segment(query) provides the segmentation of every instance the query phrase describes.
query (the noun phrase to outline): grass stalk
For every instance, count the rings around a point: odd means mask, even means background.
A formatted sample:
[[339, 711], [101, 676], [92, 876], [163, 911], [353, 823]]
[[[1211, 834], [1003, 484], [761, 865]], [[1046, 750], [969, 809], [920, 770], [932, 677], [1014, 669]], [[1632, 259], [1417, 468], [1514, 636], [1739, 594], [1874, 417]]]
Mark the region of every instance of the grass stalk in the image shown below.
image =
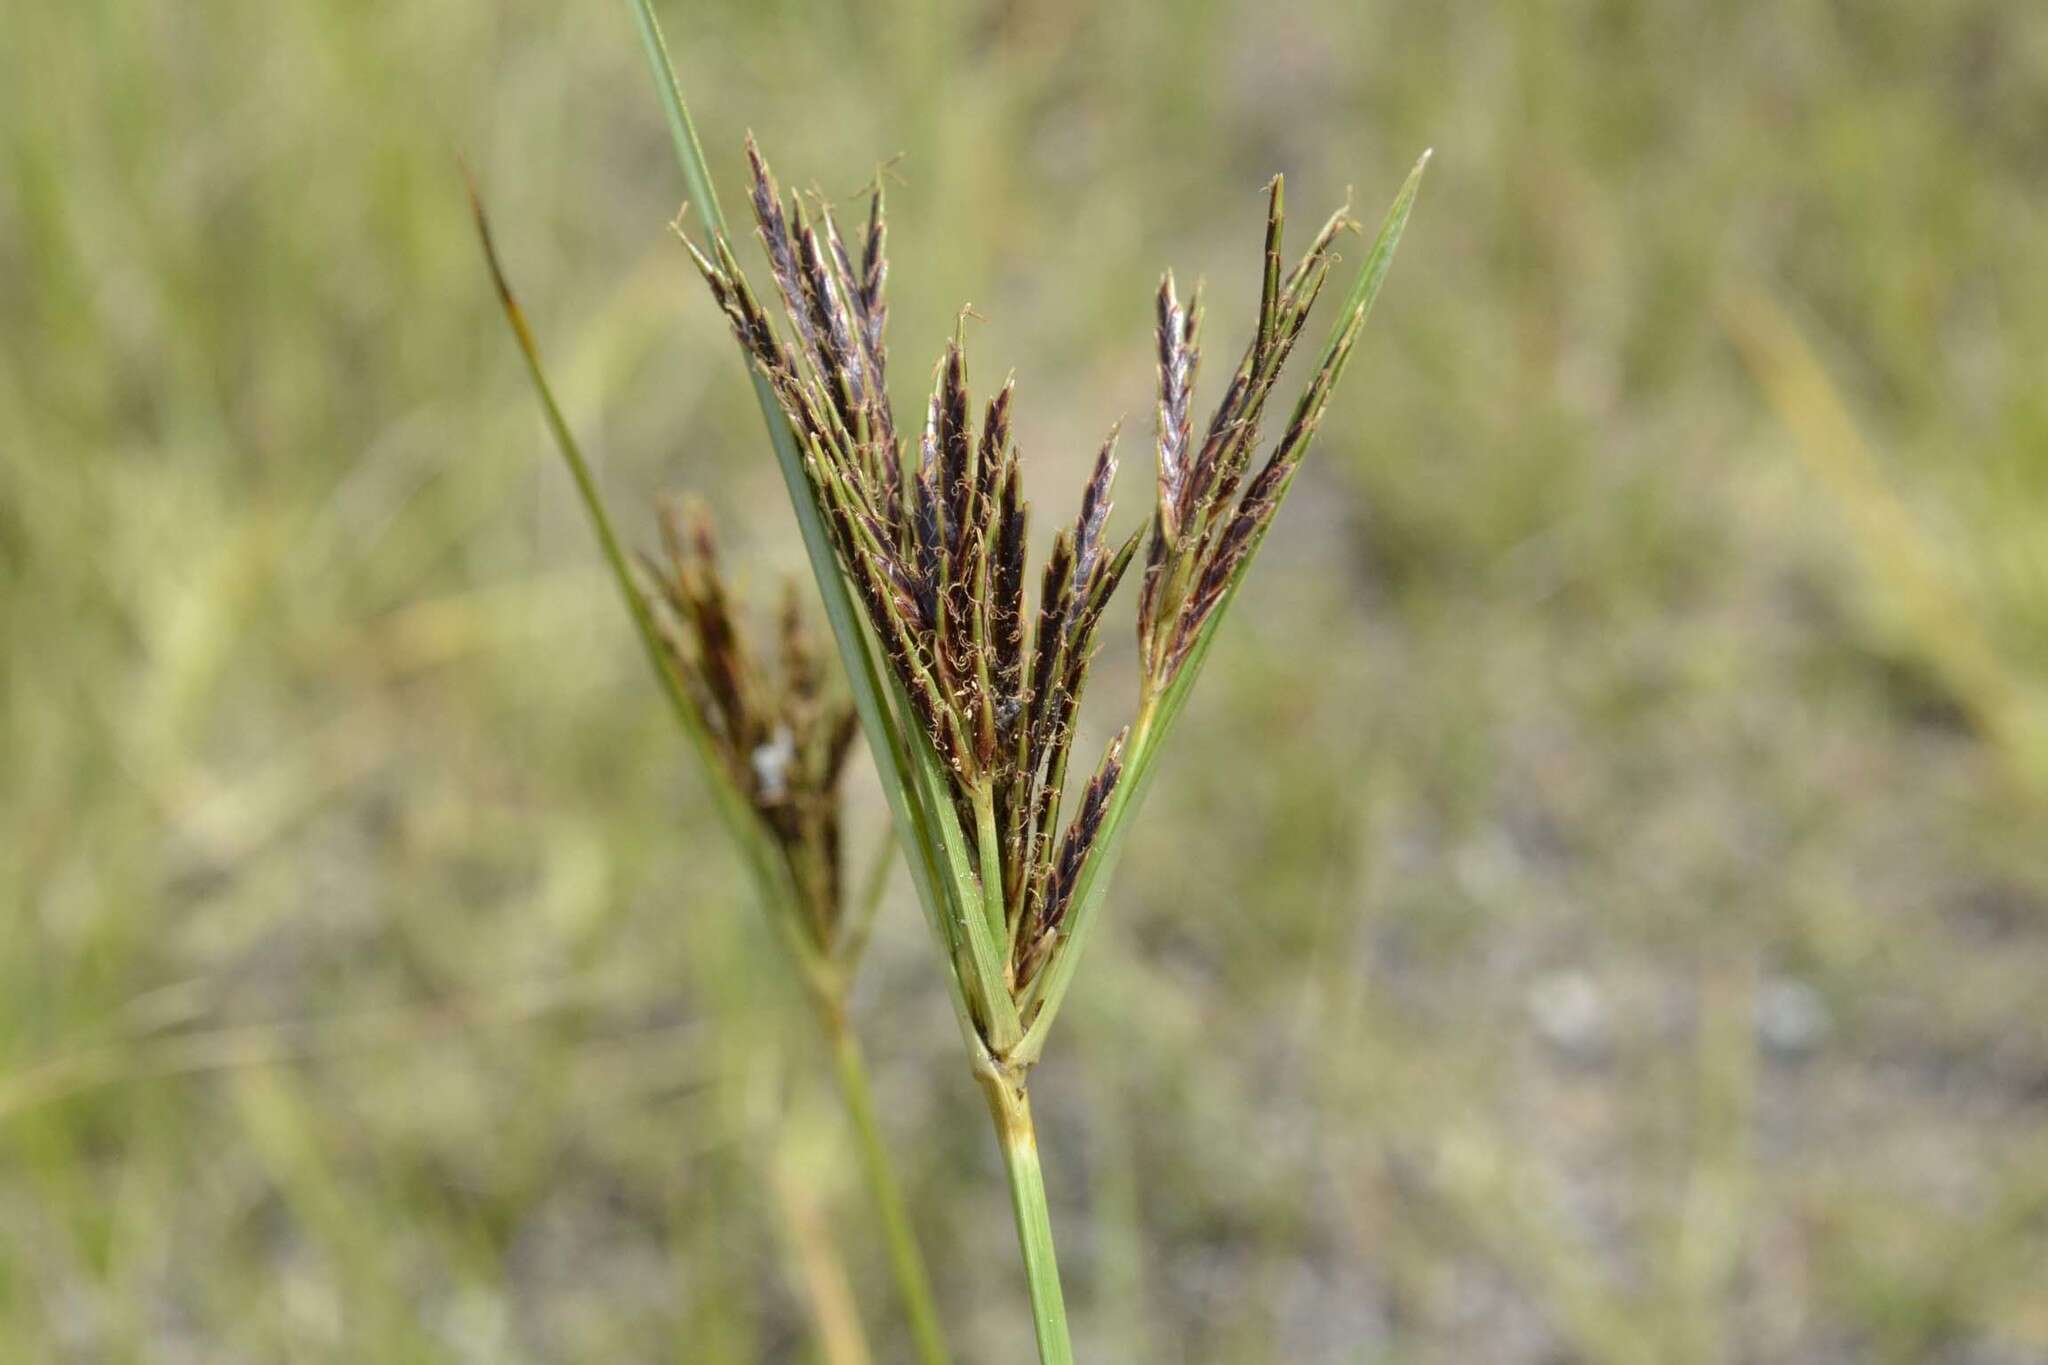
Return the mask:
[[870, 1080], [861, 1047], [837, 1002], [826, 1008], [821, 1001], [820, 1015], [868, 1185], [883, 1225], [884, 1241], [921, 1361], [943, 1363], [948, 1357], [929, 1274], [916, 1239], [905, 1200], [888, 1155], [887, 1141], [879, 1126]]
[[1041, 1365], [1072, 1365], [1073, 1355], [1033, 1117], [1026, 1085], [997, 1068], [989, 1068], [980, 1077], [1003, 1155], [1026, 1277]]
[[873, 1359], [843, 1260], [838, 1254], [808, 1185], [794, 1169], [792, 1161], [785, 1155], [773, 1162], [773, 1182], [788, 1241], [797, 1261], [818, 1330], [823, 1365], [872, 1365]]

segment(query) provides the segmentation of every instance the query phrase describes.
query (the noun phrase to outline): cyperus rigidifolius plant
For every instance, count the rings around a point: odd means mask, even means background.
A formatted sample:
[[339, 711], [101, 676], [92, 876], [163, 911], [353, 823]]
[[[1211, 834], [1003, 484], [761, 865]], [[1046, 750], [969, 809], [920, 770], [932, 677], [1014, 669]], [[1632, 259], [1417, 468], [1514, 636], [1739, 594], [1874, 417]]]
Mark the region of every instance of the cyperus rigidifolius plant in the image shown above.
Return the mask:
[[[1192, 412], [1202, 344], [1200, 291], [1183, 307], [1169, 273], [1157, 293], [1156, 501], [1147, 527], [1114, 544], [1108, 537], [1117, 431], [1102, 442], [1072, 525], [1061, 529], [1035, 575], [1026, 566], [1028, 508], [1011, 424], [1012, 388], [1007, 383], [976, 413], [960, 334], [945, 344], [914, 450], [899, 434], [887, 391], [885, 222], [878, 185], [857, 248], [849, 248], [829, 207], [785, 198], [750, 139], [751, 205], [786, 328], [776, 325], [721, 231], [690, 253], [782, 418], [802, 480], [791, 488], [827, 539], [837, 565], [814, 563], [827, 596], [850, 589], [866, 628], [839, 632], [853, 677], [884, 680], [888, 700], [862, 716], [895, 805], [912, 872], [943, 954], [965, 1038], [1003, 1143], [1044, 1360], [1070, 1359], [1026, 1084], [1069, 987], [1127, 827], [1164, 739], [1325, 413], [1404, 228], [1424, 164], [1419, 162], [1396, 200], [1271, 448], [1261, 453], [1262, 418], [1334, 265], [1348, 212], [1334, 213], [1291, 267], [1282, 260], [1283, 182], [1271, 181], [1257, 324], [1197, 442]], [[1108, 604], [1135, 561], [1145, 541], [1136, 609], [1141, 681], [1135, 710], [1066, 811], [1065, 789], [1079, 703]]]
[[472, 190], [472, 205], [488, 265], [549, 426], [580, 494], [619, 590], [680, 727], [697, 755], [718, 809], [763, 908], [782, 940], [824, 1034], [890, 1255], [891, 1264], [922, 1365], [945, 1365], [949, 1358], [938, 1322], [931, 1285], [881, 1133], [861, 1051], [847, 1019], [847, 1001], [884, 883], [875, 875], [857, 899], [849, 896], [842, 849], [840, 781], [855, 732], [854, 709], [828, 672], [792, 585], [784, 600], [771, 655], [751, 647], [719, 568], [711, 519], [703, 507], [663, 506], [663, 557], [642, 556], [644, 585], [636, 581], [587, 463], [553, 398], [530, 330], [503, 273], [481, 205]]

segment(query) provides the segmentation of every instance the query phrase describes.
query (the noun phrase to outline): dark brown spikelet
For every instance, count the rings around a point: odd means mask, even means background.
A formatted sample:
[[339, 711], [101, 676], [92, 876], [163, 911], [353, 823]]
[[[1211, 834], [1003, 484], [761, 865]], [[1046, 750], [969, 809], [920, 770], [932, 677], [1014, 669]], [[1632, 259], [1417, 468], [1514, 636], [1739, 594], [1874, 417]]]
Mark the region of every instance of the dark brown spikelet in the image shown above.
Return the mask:
[[957, 339], [949, 343], [939, 365], [938, 380], [930, 405], [928, 438], [932, 443], [943, 507], [945, 548], [949, 558], [957, 561], [964, 552], [966, 539], [975, 520], [973, 515], [976, 480], [974, 465], [975, 448], [963, 351]]
[[899, 499], [902, 480], [898, 442], [887, 394], [887, 352], [885, 334], [888, 312], [886, 297], [887, 266], [884, 192], [879, 172], [871, 198], [862, 257], [858, 296], [864, 339], [874, 380], [871, 400], [875, 413], [875, 438], [892, 508]]
[[1121, 776], [1124, 733], [1120, 733], [1110, 744], [1100, 767], [1083, 792], [1079, 808], [1061, 840], [1045, 902], [1041, 929], [1057, 931], [1063, 924], [1081, 868], [1099, 833], [1109, 801]]
[[1111, 492], [1117, 465], [1115, 447], [1120, 431], [1120, 424], [1113, 427], [1098, 452], [1091, 476], [1085, 486], [1075, 530], [1076, 576], [1081, 583], [1088, 584], [1100, 567], [1103, 532], [1112, 507]]
[[750, 172], [750, 201], [758, 231], [768, 256], [770, 267], [805, 354], [816, 354], [815, 319], [805, 304], [805, 289], [796, 246], [781, 199], [781, 191], [750, 133], [745, 140]]
[[805, 300], [820, 344], [823, 371], [832, 377], [830, 391], [837, 404], [839, 420], [849, 434], [864, 435], [869, 420], [868, 379], [866, 353], [857, 336], [856, 327], [833, 265], [813, 226], [801, 217], [798, 239], [804, 275]]
[[1011, 445], [1010, 414], [1015, 384], [1008, 381], [986, 405], [980, 439], [979, 454], [975, 464], [974, 519], [994, 532], [1001, 484], [1009, 465]]
[[887, 314], [885, 295], [887, 273], [884, 192], [881, 177], [878, 173], [871, 198], [861, 264], [861, 305], [863, 318], [868, 322], [869, 349], [878, 359], [885, 354], [883, 335]]
[[867, 221], [862, 258], [856, 262], [841, 234], [831, 206], [818, 196], [823, 245], [821, 253], [846, 312], [851, 330], [849, 370], [857, 370], [861, 390], [857, 424], [849, 423], [859, 438], [861, 456], [876, 501], [893, 521], [901, 494], [902, 474], [892, 411], [887, 399], [885, 327], [887, 309], [883, 294], [886, 271], [881, 214], [881, 191], [879, 174]]
[[1101, 832], [1109, 804], [1122, 773], [1122, 750], [1129, 731], [1120, 732], [1110, 743], [1101, 766], [1082, 793], [1080, 807], [1053, 852], [1050, 843], [1033, 870], [1015, 941], [1012, 970], [1020, 995], [1028, 989], [1056, 945], [1082, 869]]
[[1169, 673], [1177, 671], [1191, 650], [1203, 627], [1219, 605], [1251, 546], [1254, 532], [1274, 510], [1273, 503], [1253, 504], [1249, 502], [1241, 506], [1222, 535], [1195, 585], [1183, 603], [1180, 615], [1175, 623], [1167, 664]]
[[997, 537], [993, 551], [992, 578], [993, 683], [997, 741], [996, 813], [1002, 838], [1006, 887], [1021, 888], [1026, 861], [1023, 834], [1029, 807], [1032, 780], [1026, 608], [1024, 598], [1028, 509], [1022, 498], [1020, 473], [1013, 454], [999, 492]]
[[1074, 596], [1074, 539], [1070, 530], [1058, 532], [1042, 573], [1037, 621], [1033, 636], [1029, 703], [1034, 747], [1042, 751], [1048, 740], [1048, 713], [1054, 702], [1053, 685], [1061, 670], [1066, 647], [1071, 604]]
[[927, 620], [937, 620], [936, 598], [942, 581], [944, 558], [942, 496], [936, 446], [928, 432], [920, 447], [921, 457], [912, 494], [911, 521], [906, 531], [911, 547], [914, 571], [924, 603]]
[[1008, 458], [996, 499], [996, 529], [992, 565], [992, 635], [994, 654], [993, 672], [998, 693], [998, 719], [1006, 740], [1020, 721], [1024, 698], [1024, 587], [1028, 509], [1023, 500], [1020, 471], [1012, 451]]
[[1034, 810], [1036, 839], [1045, 853], [1056, 825], [1080, 703], [1095, 650], [1095, 641], [1106, 605], [1134, 555], [1140, 534], [1134, 532], [1107, 562], [1099, 565], [1087, 592], [1072, 594], [1063, 628], [1062, 647], [1050, 686], [1047, 706], [1039, 717], [1042, 772]]
[[1028, 678], [1016, 746], [1019, 779], [1009, 830], [1011, 856], [1021, 873], [1017, 884], [1025, 888], [1026, 904], [1012, 908], [1012, 915], [1025, 914], [1043, 889], [1042, 866], [1049, 855], [1048, 833], [1056, 820], [1064, 757], [1071, 738], [1072, 699], [1066, 688], [1071, 608], [1075, 593], [1074, 533], [1065, 527], [1057, 533], [1041, 576], [1037, 617], [1030, 644]]
[[[885, 334], [888, 311], [886, 299], [887, 263], [883, 185], [878, 173], [871, 199], [862, 257], [858, 291], [865, 344], [875, 379], [878, 438], [884, 442], [893, 464], [896, 436], [886, 394], [887, 352]], [[889, 471], [892, 482], [901, 478], [893, 469]]]
[[1188, 448], [1191, 428], [1191, 393], [1198, 363], [1197, 335], [1200, 311], [1199, 290], [1193, 307], [1184, 311], [1175, 292], [1173, 276], [1170, 271], [1163, 277], [1158, 296], [1156, 332], [1159, 378], [1158, 439], [1159, 513], [1164, 537], [1170, 538], [1178, 532], [1178, 507], [1186, 485]]

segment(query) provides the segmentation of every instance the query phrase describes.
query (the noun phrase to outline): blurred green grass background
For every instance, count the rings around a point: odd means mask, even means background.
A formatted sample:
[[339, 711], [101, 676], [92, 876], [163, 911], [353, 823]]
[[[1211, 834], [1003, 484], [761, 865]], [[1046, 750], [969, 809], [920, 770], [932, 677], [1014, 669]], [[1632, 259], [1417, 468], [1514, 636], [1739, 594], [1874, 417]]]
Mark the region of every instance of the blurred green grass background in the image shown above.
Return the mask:
[[[1371, 219], [1422, 146], [1438, 159], [1345, 393], [1225, 636], [1120, 873], [1112, 915], [1036, 1088], [1080, 1353], [1097, 1362], [2048, 1362], [2048, 8], [2015, 0], [1883, 6], [1801, 0], [1095, 4], [772, 1], [663, 7], [715, 169], [736, 195], [741, 130], [755, 128], [786, 179], [847, 196], [892, 155], [894, 344], [903, 406], [963, 301], [980, 379], [1018, 372], [1021, 440], [1043, 520], [1062, 514], [1102, 426], [1150, 413], [1149, 295], [1163, 266], [1209, 278], [1216, 338], [1245, 326], [1265, 176], [1284, 169], [1302, 219], [1355, 191]], [[851, 1280], [878, 1361], [906, 1353], [879, 1249], [777, 962], [647, 677], [516, 368], [465, 217], [456, 156], [473, 164], [570, 411], [636, 538], [661, 487], [710, 495], [757, 596], [802, 560], [737, 362], [666, 228], [681, 192], [623, 5], [75, 1], [10, 8], [0, 43], [0, 676], [0, 1358], [9, 1361], [744, 1361], [818, 1358], [806, 1303], [824, 1273]], [[907, 887], [897, 885], [859, 1001], [890, 1128], [962, 1360], [1027, 1361], [1029, 1327], [996, 1160]], [[1143, 436], [1129, 454], [1120, 525], [1144, 504]], [[1130, 643], [1115, 640], [1100, 690], [1127, 686]]]

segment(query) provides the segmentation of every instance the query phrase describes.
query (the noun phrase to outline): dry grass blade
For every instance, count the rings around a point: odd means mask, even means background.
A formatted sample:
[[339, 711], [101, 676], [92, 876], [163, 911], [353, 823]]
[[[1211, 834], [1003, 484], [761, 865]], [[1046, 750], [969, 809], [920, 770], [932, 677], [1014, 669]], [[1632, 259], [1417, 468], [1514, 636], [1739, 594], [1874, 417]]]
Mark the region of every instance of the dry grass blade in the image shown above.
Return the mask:
[[1750, 293], [1723, 303], [1723, 320], [1743, 360], [1795, 440], [1796, 450], [1847, 517], [1861, 552], [1902, 608], [1915, 642], [1954, 689], [1975, 724], [1997, 750], [2013, 783], [2035, 800], [2048, 791], [2048, 735], [2029, 708], [2011, 667], [1990, 642], [1977, 610], [1946, 574], [1927, 537], [1886, 475], [1839, 392], [1792, 317], [1765, 295]]
[[605, 507], [592, 470], [560, 410], [547, 381], [539, 349], [502, 266], [482, 201], [465, 168], [465, 185], [486, 263], [508, 324], [513, 333], [551, 435], [573, 479], [618, 590], [672, 710], [705, 769], [715, 775], [711, 786], [721, 815], [752, 867], [759, 864], [761, 845], [739, 792], [723, 775], [707, 722], [682, 678], [671, 665], [656, 617], [634, 582], [631, 567]]

